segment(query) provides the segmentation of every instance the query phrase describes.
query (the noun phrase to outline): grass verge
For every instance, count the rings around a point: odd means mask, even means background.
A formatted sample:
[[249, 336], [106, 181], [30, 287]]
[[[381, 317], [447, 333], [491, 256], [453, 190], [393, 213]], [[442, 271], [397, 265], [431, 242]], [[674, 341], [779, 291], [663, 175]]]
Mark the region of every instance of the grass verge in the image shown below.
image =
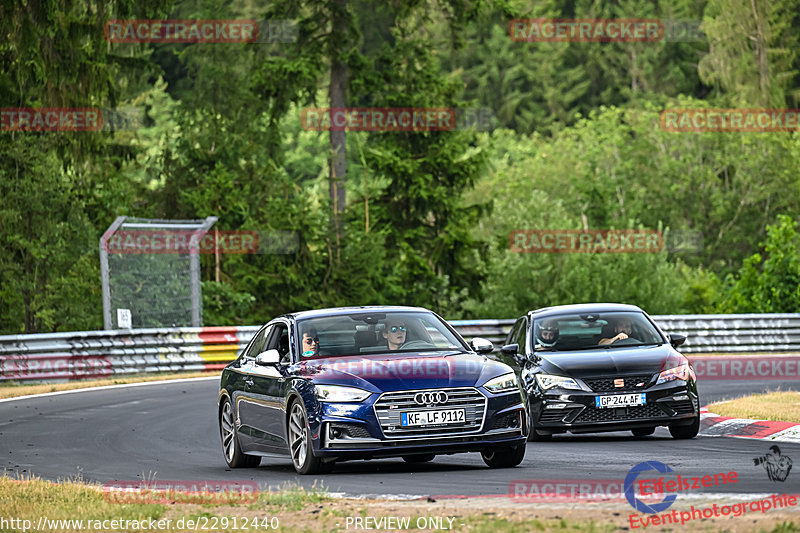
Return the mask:
[[[129, 503], [121, 504], [106, 496], [99, 485], [88, 485], [75, 481], [55, 483], [38, 479], [17, 480], [0, 475], [0, 500], [2, 504], [0, 530], [24, 531], [158, 531], [173, 532], [190, 530], [205, 531], [228, 531], [345, 532], [357, 530], [397, 530], [418, 533], [426, 531], [452, 531], [468, 533], [588, 532], [605, 533], [627, 529], [631, 509], [626, 502], [611, 504], [519, 504], [509, 498], [483, 499], [389, 501], [333, 498], [320, 488], [305, 489], [285, 486], [279, 490], [261, 491], [255, 503], [225, 504], [174, 503], [168, 504]], [[692, 524], [693, 529], [705, 531], [754, 532], [797, 532], [796, 513], [772, 512], [743, 519], [706, 520]], [[665, 529], [656, 526], [648, 529], [660, 531]], [[672, 526], [665, 530], [681, 530]]]
[[727, 401], [710, 404], [708, 408], [710, 412], [729, 417], [776, 421], [782, 421], [800, 423], [800, 392], [792, 391], [775, 391], [762, 394], [751, 395]]
[[61, 383], [33, 384], [11, 381], [0, 384], [0, 399], [36, 394], [118, 384], [125, 384], [176, 379], [220, 376], [220, 371], [211, 371], [209, 372], [189, 372], [169, 374], [135, 374], [98, 379], [76, 381]]

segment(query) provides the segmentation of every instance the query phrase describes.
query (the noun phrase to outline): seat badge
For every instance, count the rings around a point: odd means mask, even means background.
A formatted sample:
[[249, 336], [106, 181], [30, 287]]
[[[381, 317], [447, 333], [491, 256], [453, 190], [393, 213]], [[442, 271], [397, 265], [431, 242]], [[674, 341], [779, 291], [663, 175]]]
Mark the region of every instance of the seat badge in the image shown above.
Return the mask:
[[616, 379], [615, 378], [614, 383], [615, 388], [620, 388], [624, 387], [625, 383], [624, 384], [624, 379]]

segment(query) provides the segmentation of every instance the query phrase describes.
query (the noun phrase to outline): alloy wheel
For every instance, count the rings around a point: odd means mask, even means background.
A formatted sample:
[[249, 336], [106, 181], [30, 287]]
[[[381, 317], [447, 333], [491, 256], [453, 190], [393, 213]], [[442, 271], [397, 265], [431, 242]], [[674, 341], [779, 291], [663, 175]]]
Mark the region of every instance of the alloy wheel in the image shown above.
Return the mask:
[[296, 468], [300, 468], [305, 464], [308, 451], [308, 430], [304, 410], [299, 402], [293, 405], [290, 416], [289, 427], [290, 447], [292, 459]]
[[221, 419], [221, 424], [223, 447], [226, 459], [229, 463], [233, 462], [235, 450], [235, 433], [232, 410], [230, 402], [224, 402]]

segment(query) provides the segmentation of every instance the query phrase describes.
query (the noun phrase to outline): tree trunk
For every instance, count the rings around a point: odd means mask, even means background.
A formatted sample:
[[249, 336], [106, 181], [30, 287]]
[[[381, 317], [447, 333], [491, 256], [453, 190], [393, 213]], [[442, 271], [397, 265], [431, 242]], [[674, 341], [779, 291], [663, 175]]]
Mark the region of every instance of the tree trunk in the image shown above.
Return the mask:
[[751, 0], [751, 7], [755, 28], [756, 34], [754, 38], [754, 43], [756, 55], [756, 60], [759, 72], [759, 93], [760, 100], [759, 104], [764, 105], [770, 105], [769, 87], [770, 83], [769, 76], [769, 63], [767, 55], [767, 37], [764, 30], [764, 25], [758, 10], [755, 0]]
[[[346, 132], [342, 130], [334, 130], [333, 125], [329, 133], [331, 157], [329, 187], [329, 191], [331, 202], [331, 224], [335, 237], [336, 256], [338, 260], [342, 228], [342, 218], [346, 205]], [[346, 14], [347, 0], [335, 0], [332, 21], [332, 40], [338, 48], [332, 53], [329, 95], [331, 114], [346, 107], [345, 91], [347, 78], [346, 66], [341, 59], [340, 54], [347, 41], [347, 19]]]

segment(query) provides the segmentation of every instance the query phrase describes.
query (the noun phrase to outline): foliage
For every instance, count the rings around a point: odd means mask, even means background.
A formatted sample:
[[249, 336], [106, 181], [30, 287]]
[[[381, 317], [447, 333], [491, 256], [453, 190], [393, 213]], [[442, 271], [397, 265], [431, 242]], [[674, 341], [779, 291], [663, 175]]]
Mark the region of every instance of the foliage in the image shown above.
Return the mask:
[[730, 312], [749, 313], [795, 313], [800, 305], [800, 250], [798, 246], [800, 242], [796, 231], [797, 222], [787, 215], [779, 215], [777, 224], [767, 226], [767, 239], [762, 245], [764, 255], [756, 253], [747, 258], [736, 276], [729, 276], [728, 281], [730, 286], [725, 305]]
[[[584, 0], [525, 2], [439, 0], [254, 2], [127, 0], [29, 2], [14, 0], [0, 5], [0, 99], [5, 107], [138, 107], [144, 122], [132, 132], [0, 132], [0, 334], [101, 328], [98, 238], [118, 215], [175, 219], [218, 217], [217, 229], [293, 234], [297, 246], [250, 255], [201, 255], [205, 324], [256, 324], [288, 311], [337, 305], [408, 304], [428, 306], [449, 317], [505, 318], [542, 305], [602, 300], [638, 303], [652, 313], [796, 311], [800, 281], [794, 225], [800, 208], [800, 136], [796, 133], [673, 133], [659, 126], [659, 113], [666, 108], [797, 104], [800, 54], [798, 0], [735, 2], [728, 0], [652, 2]], [[302, 129], [303, 108], [328, 106], [331, 64], [346, 64], [348, 107], [490, 107], [502, 127], [490, 133], [467, 130], [432, 132], [346, 132], [347, 202], [340, 233], [332, 231], [329, 192], [330, 133]], [[702, 19], [707, 40], [679, 42], [553, 43], [514, 42], [508, 34], [508, 20], [525, 17]], [[245, 44], [169, 43], [110, 44], [103, 37], [103, 22], [110, 19], [289, 19], [297, 23], [297, 42]], [[508, 249], [508, 234], [515, 229], [585, 229], [660, 228], [666, 235], [697, 234], [699, 247], [646, 254], [519, 254]], [[129, 286], [158, 291], [143, 275]]]
[[[601, 106], [620, 106], [654, 95], [669, 97], [707, 93], [698, 76], [696, 65], [704, 51], [705, 43], [664, 39], [657, 42], [574, 42], [525, 42], [523, 34], [516, 34], [518, 41], [510, 39], [509, 17], [496, 11], [480, 25], [469, 27], [465, 38], [466, 46], [445, 57], [449, 67], [466, 85], [465, 97], [475, 98], [494, 111], [501, 125], [520, 133], [556, 132]], [[650, 2], [627, 1], [610, 3], [597, 0], [570, 1], [550, 0], [536, 3], [529, 9], [516, 11], [514, 18], [602, 19], [609, 18], [680, 20], [697, 20], [702, 16], [695, 1]]]
[[[569, 175], [569, 164], [578, 162], [569, 158], [570, 152], [534, 135], [533, 143], [515, 143], [512, 131], [494, 132], [493, 175], [497, 177], [490, 189], [475, 191], [482, 196], [490, 195], [496, 198], [495, 211], [504, 215], [484, 222], [480, 228], [482, 233], [493, 236], [484, 299], [470, 299], [468, 306], [470, 317], [517, 316], [528, 310], [551, 305], [600, 301], [640, 304], [652, 313], [677, 312], [682, 306], [682, 284], [685, 276], [680, 266], [669, 260], [667, 251], [656, 253], [523, 253], [512, 251], [509, 246], [509, 232], [519, 229], [571, 230], [583, 227], [580, 212], [570, 208], [567, 200], [548, 191], [550, 183], [555, 180], [563, 184], [562, 176]], [[638, 227], [632, 220], [615, 227], [620, 230]], [[613, 229], [613, 225], [591, 225], [595, 229]], [[553, 153], [560, 153], [568, 157], [553, 157]], [[536, 152], [529, 151], [532, 145], [538, 148]]]
[[800, 100], [800, 92], [796, 84], [800, 62], [797, 46], [797, 17], [800, 10], [800, 3], [796, 0], [754, 0], [750, 2], [740, 2], [736, 0], [710, 0], [704, 15], [704, 28], [709, 37], [709, 53], [700, 60], [697, 70], [704, 81], [725, 89], [729, 100], [735, 105], [758, 105], [766, 107], [780, 107], [791, 101], [795, 104]]

